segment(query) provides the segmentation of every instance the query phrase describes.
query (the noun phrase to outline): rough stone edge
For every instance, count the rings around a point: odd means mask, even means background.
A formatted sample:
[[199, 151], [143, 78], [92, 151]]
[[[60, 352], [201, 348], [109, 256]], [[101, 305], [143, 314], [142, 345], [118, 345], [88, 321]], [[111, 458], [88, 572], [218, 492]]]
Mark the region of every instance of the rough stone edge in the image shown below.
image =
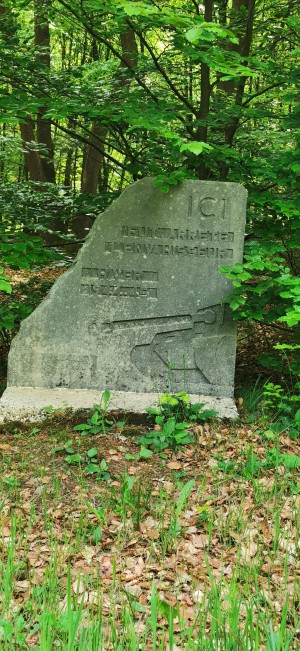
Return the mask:
[[[102, 392], [93, 390], [58, 388], [60, 389], [47, 389], [28, 387], [7, 387], [0, 401], [0, 423], [16, 420], [23, 421], [36, 421], [48, 416], [43, 410], [50, 405], [55, 409], [75, 410], [92, 408], [95, 403], [100, 404]], [[108, 409], [140, 413], [145, 412], [147, 407], [154, 407], [158, 405], [160, 397], [158, 393], [143, 393], [112, 391]], [[190, 398], [192, 403], [199, 402], [204, 403], [206, 408], [216, 409], [219, 418], [237, 418], [238, 413], [233, 399], [191, 394]]]

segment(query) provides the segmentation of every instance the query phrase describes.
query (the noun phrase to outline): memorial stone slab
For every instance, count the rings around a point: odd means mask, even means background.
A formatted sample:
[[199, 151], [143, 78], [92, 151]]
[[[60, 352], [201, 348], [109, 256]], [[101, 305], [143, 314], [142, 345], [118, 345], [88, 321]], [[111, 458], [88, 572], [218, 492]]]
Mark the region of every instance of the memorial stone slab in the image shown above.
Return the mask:
[[25, 409], [29, 397], [33, 412], [36, 395], [36, 405], [65, 403], [73, 406], [88, 406], [106, 388], [112, 392], [112, 407], [126, 408], [126, 396], [130, 398], [130, 408], [149, 405], [148, 397], [165, 392], [184, 390], [195, 398], [204, 395], [206, 404], [219, 403], [223, 415], [232, 415], [236, 338], [236, 328], [224, 300], [231, 288], [230, 282], [220, 272], [220, 266], [242, 261], [246, 204], [246, 190], [238, 184], [201, 181], [187, 181], [165, 194], [155, 186], [154, 180], [147, 178], [129, 186], [113, 204], [97, 218], [72, 267], [56, 281], [48, 296], [23, 323], [11, 346], [8, 368], [8, 387], [2, 400], [2, 413]]

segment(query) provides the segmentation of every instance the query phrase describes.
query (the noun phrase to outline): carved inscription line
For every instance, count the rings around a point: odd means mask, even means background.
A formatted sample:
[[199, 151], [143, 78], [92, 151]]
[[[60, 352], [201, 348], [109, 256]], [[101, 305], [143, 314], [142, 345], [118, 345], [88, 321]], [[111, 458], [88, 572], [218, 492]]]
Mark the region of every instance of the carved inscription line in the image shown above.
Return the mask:
[[140, 298], [144, 297], [145, 298], [157, 299], [157, 288], [155, 287], [128, 286], [122, 285], [123, 286], [114, 285], [110, 284], [102, 285], [94, 283], [92, 284], [81, 282], [81, 293], [89, 295], [114, 296], [123, 297]]
[[121, 282], [131, 280], [135, 281], [148, 282], [158, 282], [158, 272], [154, 271], [142, 271], [119, 269], [109, 268], [87, 267], [82, 267], [82, 277], [94, 279], [117, 280]]
[[120, 253], [139, 254], [154, 255], [177, 256], [187, 256], [191, 255], [204, 258], [225, 259], [233, 259], [233, 249], [231, 248], [208, 247], [194, 246], [175, 246], [168, 244], [159, 244], [137, 243], [124, 244], [123, 242], [118, 242], [105, 242], [105, 253]]
[[230, 231], [205, 231], [185, 229], [161, 227], [155, 228], [135, 226], [135, 227], [123, 226], [121, 233], [124, 238], [130, 237], [143, 239], [143, 238], [175, 240], [210, 242], [234, 242], [234, 232]]
[[137, 298], [143, 298], [157, 299], [157, 292], [158, 272], [152, 271], [141, 271], [109, 268], [87, 267], [83, 267], [81, 281], [81, 293], [88, 295], [113, 296]]

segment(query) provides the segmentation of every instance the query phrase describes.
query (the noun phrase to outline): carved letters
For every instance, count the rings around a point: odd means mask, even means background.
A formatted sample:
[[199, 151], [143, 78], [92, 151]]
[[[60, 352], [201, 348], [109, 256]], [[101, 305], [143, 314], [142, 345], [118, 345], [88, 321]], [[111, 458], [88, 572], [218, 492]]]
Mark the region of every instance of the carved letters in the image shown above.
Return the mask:
[[190, 241], [205, 242], [234, 242], [234, 232], [222, 231], [197, 230], [173, 228], [169, 228], [157, 227], [159, 228], [142, 227], [134, 226], [136, 227], [123, 226], [121, 232], [122, 237], [125, 238], [132, 237], [130, 238], [149, 239], [160, 239]]
[[[198, 229], [162, 227], [134, 226], [122, 225], [120, 237], [113, 241], [105, 241], [104, 246], [104, 253], [109, 256], [111, 254], [155, 256], [197, 257], [199, 259], [212, 259], [224, 261], [233, 259], [233, 245], [235, 237], [234, 232], [226, 230], [223, 220], [225, 216], [225, 198], [215, 198], [211, 196], [196, 198], [191, 195], [188, 199], [188, 217], [196, 214], [202, 227]], [[109, 297], [116, 297], [157, 299], [158, 284], [158, 273], [154, 271], [142, 271], [131, 269], [104, 267], [82, 268], [81, 292], [90, 296], [97, 295]], [[207, 220], [216, 218], [221, 228], [207, 228]]]
[[[105, 253], [110, 254], [120, 253], [125, 254], [133, 254], [173, 256], [196, 256], [200, 258], [211, 258], [225, 260], [231, 260], [233, 257], [233, 248], [227, 246], [234, 242], [234, 232], [223, 230], [197, 230], [174, 228], [161, 227], [153, 228], [142, 226], [123, 226], [121, 230], [121, 239], [117, 241], [109, 241], [105, 242]], [[201, 205], [206, 217], [211, 217], [214, 215], [209, 213], [210, 207], [215, 200], [210, 197], [203, 198], [198, 206]]]
[[81, 278], [81, 293], [91, 295], [129, 297], [138, 298], [143, 297], [153, 299], [157, 299], [157, 292], [158, 272], [152, 271], [138, 271], [130, 269], [98, 268], [83, 267]]
[[204, 197], [200, 199], [198, 198], [195, 200], [193, 196], [190, 195], [188, 205], [188, 216], [191, 217], [195, 212], [200, 218], [211, 218], [216, 217], [220, 220], [225, 218], [225, 210], [226, 206], [224, 197], [220, 198], [215, 198], [210, 196]]
[[143, 254], [147, 255], [184, 256], [190, 255], [207, 258], [224, 259], [233, 259], [233, 249], [231, 248], [208, 247], [194, 246], [175, 246], [168, 244], [161, 244], [135, 243], [126, 244], [123, 242], [113, 242], [105, 242], [105, 253], [112, 253]]

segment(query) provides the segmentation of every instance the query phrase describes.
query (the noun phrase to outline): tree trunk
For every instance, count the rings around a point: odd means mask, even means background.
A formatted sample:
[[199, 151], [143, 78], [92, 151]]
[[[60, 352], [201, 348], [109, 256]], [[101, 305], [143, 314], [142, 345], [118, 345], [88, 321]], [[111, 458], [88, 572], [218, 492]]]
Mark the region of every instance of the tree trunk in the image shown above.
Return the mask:
[[[105, 140], [107, 133], [107, 127], [102, 125], [96, 120], [92, 124], [92, 125], [88, 138], [89, 142], [85, 147], [83, 158], [81, 177], [81, 192], [84, 193], [97, 194], [100, 171], [103, 161]], [[96, 61], [99, 59], [99, 50], [96, 41], [93, 39], [92, 43], [91, 54], [93, 60]], [[82, 221], [86, 223], [78, 230], [82, 231], [81, 236], [86, 234], [86, 228], [88, 228], [87, 220], [82, 217]]]
[[73, 147], [69, 147], [67, 151], [66, 161], [64, 173], [64, 185], [67, 187], [71, 187], [71, 180], [72, 162], [73, 154], [74, 152]]
[[[32, 119], [29, 115], [19, 126], [23, 144], [23, 148], [26, 171], [26, 176], [29, 180], [43, 183], [47, 180], [44, 168], [39, 151], [35, 148], [36, 137], [35, 139], [34, 124]], [[18, 44], [17, 31], [16, 29], [15, 18], [11, 10], [10, 3], [4, 0], [0, 0], [0, 9], [1, 31], [10, 43], [13, 41], [17, 50]], [[14, 74], [12, 69], [10, 80], [12, 87], [14, 84]]]
[[45, 183], [46, 179], [43, 166], [39, 152], [35, 148], [35, 136], [33, 126], [33, 122], [29, 116], [24, 123], [20, 123], [20, 128], [21, 136], [23, 143], [23, 147], [25, 162], [28, 174], [28, 177], [30, 181]]
[[[207, 142], [208, 127], [206, 121], [208, 116], [210, 105], [211, 88], [210, 79], [210, 68], [204, 61], [201, 65], [201, 78], [200, 82], [201, 96], [198, 119], [202, 122], [197, 129], [197, 140], [204, 142]], [[205, 0], [205, 12], [204, 16], [206, 22], [212, 22], [213, 0]], [[207, 179], [207, 170], [205, 164], [201, 162], [197, 169], [197, 175], [199, 179]]]
[[98, 182], [99, 178], [100, 168], [103, 162], [105, 140], [107, 133], [107, 127], [101, 125], [98, 121], [94, 121], [89, 136], [89, 143], [85, 149], [82, 169], [81, 182], [81, 192], [84, 193], [97, 194]]
[[[242, 57], [248, 57], [251, 50], [255, 5], [256, 0], [233, 0], [233, 9], [235, 13], [229, 27], [237, 24], [239, 28], [239, 44], [233, 47]], [[241, 76], [237, 83], [232, 80], [218, 85], [229, 95], [235, 94], [234, 102], [235, 106], [241, 106], [243, 98], [247, 77]], [[238, 115], [233, 120], [226, 125], [224, 129], [225, 143], [231, 148], [233, 140], [240, 121], [240, 116]], [[223, 164], [221, 168], [220, 179], [226, 182], [230, 168], [228, 164]]]
[[[100, 171], [104, 161], [104, 154], [105, 142], [108, 130], [106, 126], [101, 125], [98, 121], [94, 121], [89, 136], [89, 144], [85, 147], [81, 179], [81, 193], [97, 194]], [[123, 59], [123, 61], [120, 65], [120, 69], [121, 73], [117, 82], [118, 87], [127, 87], [131, 80], [131, 76], [128, 73], [128, 67], [133, 68], [137, 65], [138, 51], [134, 33], [131, 29], [127, 28], [120, 36]], [[94, 60], [99, 58], [99, 53], [94, 42], [92, 45], [92, 55]]]
[[[34, 0], [34, 38], [36, 51], [35, 55], [37, 63], [45, 68], [45, 72], [49, 73], [50, 69], [50, 37], [49, 22], [47, 8], [47, 0]], [[51, 131], [51, 120], [45, 119], [46, 107], [39, 107], [37, 115], [37, 142], [41, 145], [45, 145], [45, 152], [41, 155], [46, 182], [55, 183], [55, 171], [53, 158], [54, 154], [54, 150]]]
[[[122, 32], [120, 36], [121, 45], [122, 49], [122, 54], [123, 60], [120, 65], [120, 68], [124, 68], [126, 71], [129, 68], [135, 68], [137, 64], [138, 56], [138, 50], [136, 41], [135, 34], [132, 29], [128, 28], [127, 27], [126, 31]], [[128, 74], [123, 77], [124, 80], [123, 85], [127, 86], [131, 79]]]
[[[99, 187], [100, 176], [103, 185], [103, 181], [107, 182], [107, 172], [104, 159], [105, 149], [105, 143], [108, 131], [108, 127], [103, 125], [98, 121], [94, 121], [89, 136], [89, 142], [86, 146], [84, 152], [81, 179], [81, 193], [88, 193], [96, 195]], [[130, 72], [128, 75], [128, 66], [134, 68], [137, 62], [138, 51], [134, 33], [131, 29], [127, 28], [120, 36], [122, 52], [124, 61], [120, 65], [120, 74], [117, 81], [118, 88], [128, 86], [131, 80]], [[79, 215], [74, 222], [73, 227], [73, 231], [78, 238], [82, 239], [87, 233], [92, 224], [92, 217], [85, 215]], [[99, 58], [99, 52], [94, 42], [92, 45], [92, 56], [94, 60]]]

